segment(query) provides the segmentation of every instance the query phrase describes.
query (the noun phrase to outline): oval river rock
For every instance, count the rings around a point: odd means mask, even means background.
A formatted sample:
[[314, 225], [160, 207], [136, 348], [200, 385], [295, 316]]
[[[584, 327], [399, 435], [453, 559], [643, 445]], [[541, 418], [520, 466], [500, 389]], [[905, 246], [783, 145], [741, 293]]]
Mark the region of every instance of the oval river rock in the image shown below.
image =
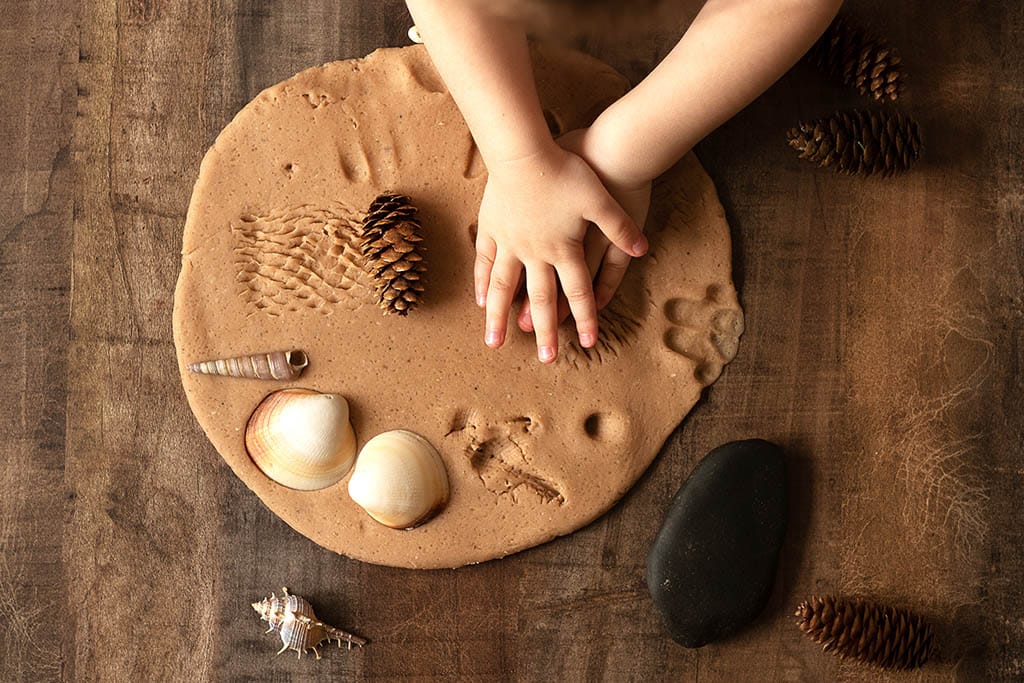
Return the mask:
[[714, 449], [700, 462], [674, 498], [647, 559], [647, 582], [654, 602], [674, 640], [687, 647], [698, 647], [733, 634], [754, 619], [763, 610], [771, 592], [787, 523], [786, 467], [781, 448], [769, 442], [756, 439], [729, 443]]

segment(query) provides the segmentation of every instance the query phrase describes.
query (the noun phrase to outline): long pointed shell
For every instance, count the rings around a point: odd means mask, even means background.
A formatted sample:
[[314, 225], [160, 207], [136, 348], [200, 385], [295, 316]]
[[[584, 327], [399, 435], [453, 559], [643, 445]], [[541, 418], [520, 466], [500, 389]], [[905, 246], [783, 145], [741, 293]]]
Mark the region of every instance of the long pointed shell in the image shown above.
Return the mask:
[[356, 453], [356, 439], [349, 420], [348, 404], [344, 397], [334, 394], [326, 394], [304, 389], [283, 389], [270, 394], [257, 406], [246, 427], [245, 440], [246, 449], [254, 462], [268, 477], [287, 487], [303, 490], [313, 490], [325, 488], [339, 481], [350, 469]]
[[444, 506], [449, 497], [449, 483], [444, 464], [436, 450], [426, 439], [406, 430], [395, 430], [378, 435], [366, 443], [358, 456], [348, 487], [350, 497], [377, 521], [392, 528], [409, 529], [423, 523]]
[[300, 376], [303, 370], [308, 364], [308, 358], [303, 351], [295, 350], [291, 351], [280, 351], [204, 361], [187, 365], [187, 369], [194, 373], [259, 379], [264, 380], [292, 380]]

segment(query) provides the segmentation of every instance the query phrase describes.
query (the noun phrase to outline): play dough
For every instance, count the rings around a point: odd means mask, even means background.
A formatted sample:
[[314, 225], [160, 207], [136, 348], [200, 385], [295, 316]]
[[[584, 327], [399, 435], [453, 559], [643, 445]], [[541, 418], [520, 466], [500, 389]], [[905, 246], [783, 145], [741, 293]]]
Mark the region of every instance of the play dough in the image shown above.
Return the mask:
[[[558, 361], [548, 366], [536, 361], [535, 339], [512, 328], [504, 348], [494, 351], [483, 344], [483, 313], [473, 302], [474, 225], [487, 174], [471, 136], [423, 47], [378, 50], [368, 57], [310, 69], [262, 92], [222, 131], [202, 163], [188, 212], [174, 310], [174, 335], [184, 389], [196, 418], [229, 467], [285, 522], [320, 545], [360, 560], [403, 567], [453, 567], [508, 555], [578, 529], [608, 510], [642, 474], [676, 426], [736, 353], [744, 321], [731, 280], [729, 231], [714, 185], [691, 154], [656, 183], [649, 220], [650, 254], [634, 262], [620, 291], [600, 317], [601, 337], [593, 350], [577, 347], [571, 322], [563, 326]], [[450, 483], [447, 504], [432, 519], [411, 530], [392, 529], [374, 520], [348, 495], [351, 473], [323, 490], [290, 489], [265, 476], [245, 451], [246, 421], [267, 394], [282, 388], [308, 389], [347, 398], [358, 447], [382, 432], [406, 429], [429, 440], [441, 456]], [[374, 282], [364, 269], [356, 231], [372, 199], [386, 191], [407, 195], [418, 208], [426, 257], [422, 302], [406, 316], [384, 314], [375, 301]], [[586, 125], [628, 85], [612, 68], [580, 53], [535, 47], [535, 70], [546, 118], [557, 133]], [[202, 361], [290, 350], [303, 350], [308, 364], [297, 378], [280, 381], [189, 373], [185, 366]]]

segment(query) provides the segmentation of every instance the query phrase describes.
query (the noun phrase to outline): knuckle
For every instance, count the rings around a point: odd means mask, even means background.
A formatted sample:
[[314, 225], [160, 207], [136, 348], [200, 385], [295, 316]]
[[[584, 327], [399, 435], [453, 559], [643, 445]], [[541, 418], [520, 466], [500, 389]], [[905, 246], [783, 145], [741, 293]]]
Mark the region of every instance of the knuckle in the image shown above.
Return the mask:
[[592, 295], [592, 289], [576, 286], [565, 288], [565, 295], [569, 302], [573, 304], [585, 303], [591, 299]]
[[628, 261], [610, 260], [604, 264], [604, 269], [605, 273], [618, 274], [623, 272], [627, 269]]
[[549, 292], [542, 290], [537, 290], [529, 292], [529, 301], [532, 307], [545, 307], [551, 305], [553, 298]]
[[550, 260], [557, 263], [573, 260], [577, 258], [578, 252], [578, 248], [575, 244], [567, 242], [554, 242], [547, 247], [546, 251], [550, 256]]
[[504, 292], [512, 289], [512, 285], [509, 280], [509, 279], [502, 275], [492, 274], [490, 285], [492, 291], [499, 292]]
[[611, 222], [611, 226], [614, 233], [622, 237], [625, 237], [629, 235], [634, 231], [633, 224], [627, 218], [616, 218]]

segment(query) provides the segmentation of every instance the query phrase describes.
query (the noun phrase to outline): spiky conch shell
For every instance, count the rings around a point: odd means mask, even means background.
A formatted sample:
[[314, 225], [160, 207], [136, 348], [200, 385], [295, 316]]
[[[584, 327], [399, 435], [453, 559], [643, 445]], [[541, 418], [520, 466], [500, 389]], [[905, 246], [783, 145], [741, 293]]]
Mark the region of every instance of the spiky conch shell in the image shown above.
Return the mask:
[[833, 652], [842, 659], [850, 658], [886, 669], [908, 669], [922, 667], [933, 651], [933, 632], [931, 626], [919, 615], [907, 610], [879, 604], [857, 598], [827, 596], [823, 598], [813, 597], [800, 604], [795, 613], [798, 627], [810, 638], [823, 646], [823, 651]]
[[364, 267], [374, 280], [379, 304], [386, 313], [404, 316], [420, 303], [425, 288], [423, 278], [426, 268], [424, 254], [422, 230], [417, 217], [418, 211], [407, 196], [386, 193], [379, 196], [372, 202], [359, 229], [360, 247], [364, 260]]
[[187, 365], [187, 371], [199, 374], [216, 375], [265, 380], [290, 380], [298, 378], [309, 363], [308, 358], [304, 352], [299, 350], [292, 350], [239, 356], [198, 362]]
[[877, 37], [872, 35], [848, 16], [840, 15], [832, 23], [805, 56], [808, 61], [839, 82], [879, 101], [896, 101], [904, 87], [904, 76], [901, 59], [896, 50]]
[[346, 642], [350, 650], [353, 645], [361, 647], [367, 643], [365, 639], [319, 621], [310, 603], [300, 596], [289, 594], [288, 589], [283, 587], [283, 596], [279, 598], [274, 594], [258, 602], [251, 603], [252, 608], [269, 624], [268, 633], [278, 629], [283, 644], [277, 655], [288, 649], [296, 651], [300, 659], [303, 652], [312, 649], [318, 659], [322, 658], [317, 648], [324, 640], [336, 640], [340, 648], [342, 642]]
[[800, 153], [800, 157], [824, 167], [831, 167], [838, 173], [851, 175], [855, 174], [867, 176], [874, 174], [889, 176], [907, 171], [920, 156], [921, 140], [919, 126], [912, 118], [901, 112], [888, 110], [874, 111], [853, 110], [845, 112], [836, 112], [833, 116], [799, 124], [787, 133], [789, 145]]

